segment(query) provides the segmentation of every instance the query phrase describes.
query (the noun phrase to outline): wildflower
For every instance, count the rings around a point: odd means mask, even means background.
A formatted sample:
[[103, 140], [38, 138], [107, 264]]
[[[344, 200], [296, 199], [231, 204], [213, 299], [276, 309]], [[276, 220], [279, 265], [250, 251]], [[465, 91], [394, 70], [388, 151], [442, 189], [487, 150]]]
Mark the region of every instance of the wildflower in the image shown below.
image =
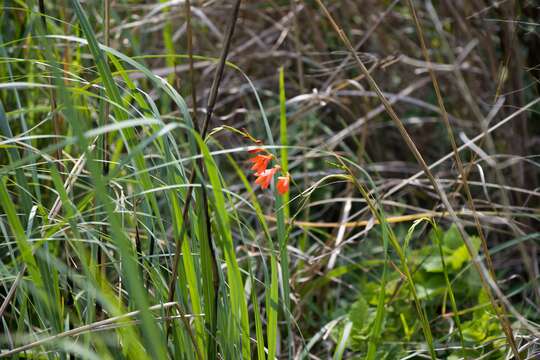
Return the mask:
[[257, 175], [264, 172], [267, 168], [269, 163], [272, 158], [272, 155], [260, 155], [260, 154], [248, 160], [254, 164], [250, 169], [255, 171]]
[[277, 187], [278, 193], [282, 195], [286, 194], [289, 190], [289, 175], [287, 174], [286, 176], [282, 176], [278, 177]]
[[261, 172], [256, 174], [257, 176], [257, 180], [256, 178], [255, 183], [261, 186], [261, 189], [267, 189], [269, 186], [275, 174], [275, 173], [281, 168], [277, 165], [270, 169], [267, 169]]

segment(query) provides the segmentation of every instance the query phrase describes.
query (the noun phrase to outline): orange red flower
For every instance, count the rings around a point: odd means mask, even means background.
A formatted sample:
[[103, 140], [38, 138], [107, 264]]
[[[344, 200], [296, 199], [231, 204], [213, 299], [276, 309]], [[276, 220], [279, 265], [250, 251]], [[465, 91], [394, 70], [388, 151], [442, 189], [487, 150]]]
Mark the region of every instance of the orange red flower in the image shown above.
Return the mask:
[[256, 174], [257, 176], [257, 180], [256, 178], [255, 183], [261, 186], [261, 189], [267, 189], [269, 186], [275, 174], [280, 168], [277, 164], [276, 166], [272, 167], [274, 168], [264, 170], [263, 172]]
[[248, 160], [253, 163], [253, 165], [250, 169], [256, 171], [256, 175], [266, 171], [269, 163], [272, 159], [272, 155], [261, 155], [259, 154], [254, 157]]
[[287, 193], [289, 190], [289, 175], [287, 174], [286, 176], [282, 176], [278, 177], [278, 181], [276, 186], [279, 194], [283, 195]]
[[[256, 178], [255, 183], [260, 185], [261, 189], [267, 189], [270, 185], [275, 175], [281, 168], [278, 164], [268, 170], [269, 163], [276, 158], [274, 155], [260, 146], [248, 147], [248, 153], [255, 155], [248, 160], [253, 164], [250, 170], [254, 170]], [[282, 176], [279, 176], [276, 186], [278, 193], [282, 195], [286, 194], [289, 190], [290, 177], [289, 174], [282, 173]], [[262, 145], [262, 141], [256, 141], [256, 145]]]

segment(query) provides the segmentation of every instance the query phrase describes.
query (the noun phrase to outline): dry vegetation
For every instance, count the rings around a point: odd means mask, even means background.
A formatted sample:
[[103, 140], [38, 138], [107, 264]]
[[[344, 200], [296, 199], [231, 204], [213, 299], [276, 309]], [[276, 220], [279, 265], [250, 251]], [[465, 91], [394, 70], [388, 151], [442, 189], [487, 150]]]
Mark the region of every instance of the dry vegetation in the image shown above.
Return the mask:
[[[437, 359], [536, 359], [540, 357], [539, 227], [538, 156], [540, 152], [540, 6], [536, 0], [259, 0], [161, 0], [4, 0], [0, 5], [0, 330], [0, 358], [23, 359]], [[257, 181], [249, 159], [258, 155], [261, 168]], [[261, 189], [265, 175], [271, 186]]]

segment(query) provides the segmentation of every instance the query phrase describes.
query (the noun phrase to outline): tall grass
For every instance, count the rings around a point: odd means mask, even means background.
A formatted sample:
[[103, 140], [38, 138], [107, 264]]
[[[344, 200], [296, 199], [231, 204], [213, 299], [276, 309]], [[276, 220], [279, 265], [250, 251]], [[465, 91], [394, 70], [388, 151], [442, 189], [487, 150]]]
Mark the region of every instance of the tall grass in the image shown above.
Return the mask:
[[[500, 15], [501, 45], [479, 44], [476, 38], [485, 35], [470, 21], [494, 10], [487, 6], [476, 10], [449, 2], [444, 5], [409, 1], [376, 4], [379, 17], [365, 23], [354, 2], [348, 15], [339, 2], [171, 2], [66, 0], [59, 2], [13, 0], [0, 4], [0, 154], [1, 358], [24, 359], [349, 359], [440, 358], [525, 359], [537, 357], [538, 306], [536, 154], [503, 152], [531, 149], [538, 125], [532, 124], [531, 136], [514, 122], [537, 118], [539, 98], [534, 82], [522, 85], [535, 68], [517, 74], [508, 56], [518, 57], [528, 47], [509, 48], [510, 27], [529, 7]], [[268, 190], [255, 185], [247, 160], [255, 146], [272, 155], [271, 165], [281, 167]], [[491, 103], [479, 94], [475, 76], [489, 74], [486, 63], [501, 52], [505, 54]], [[510, 126], [526, 145], [504, 148], [495, 130]], [[409, 55], [381, 58], [357, 50], [369, 45], [382, 54], [394, 46]], [[275, 184], [284, 175], [290, 176], [290, 190], [283, 195]], [[379, 32], [391, 17], [404, 32]], [[394, 73], [395, 64], [415, 66], [418, 74]], [[466, 33], [472, 42], [447, 41], [454, 31]], [[379, 45], [370, 42], [372, 35], [383, 39]], [[509, 89], [506, 81], [524, 86]]]

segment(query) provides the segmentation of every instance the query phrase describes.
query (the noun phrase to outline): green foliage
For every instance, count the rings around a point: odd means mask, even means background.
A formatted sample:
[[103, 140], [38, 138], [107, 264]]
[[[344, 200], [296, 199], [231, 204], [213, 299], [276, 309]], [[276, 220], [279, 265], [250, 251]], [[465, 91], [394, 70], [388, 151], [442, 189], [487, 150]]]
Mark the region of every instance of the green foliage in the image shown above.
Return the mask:
[[[503, 333], [499, 323], [482, 288], [476, 273], [471, 267], [471, 259], [460, 235], [455, 226], [451, 226], [442, 236], [443, 259], [441, 259], [435, 239], [436, 233], [434, 229], [426, 236], [430, 241], [417, 249], [409, 251], [408, 260], [412, 269], [415, 288], [426, 309], [428, 318], [433, 319], [431, 325], [434, 330], [434, 336], [442, 347], [456, 345], [459, 341], [459, 335], [449, 310], [450, 304], [448, 289], [445, 281], [443, 261], [447, 264], [446, 270], [451, 282], [454, 295], [457, 299], [463, 321], [462, 328], [467, 350], [449, 350], [437, 354], [443, 357], [458, 356], [480, 356], [490, 352], [488, 359], [499, 359], [503, 352], [499, 348], [504, 344]], [[411, 312], [411, 297], [404, 278], [397, 272], [391, 272], [385, 288], [386, 298], [383, 329], [381, 336], [381, 343], [377, 350], [377, 359], [395, 359], [406, 355], [410, 349], [408, 344], [422, 341], [423, 337], [419, 331], [421, 325], [416, 315]], [[379, 284], [377, 280], [367, 276], [362, 276], [358, 287], [360, 292], [356, 300], [350, 306], [347, 314], [333, 333], [336, 339], [340, 337], [347, 323], [353, 324], [348, 344], [349, 349], [357, 354], [358, 358], [363, 358], [366, 354], [368, 340], [372, 334], [379, 293]], [[480, 247], [480, 240], [476, 237], [472, 237], [477, 252]]]

